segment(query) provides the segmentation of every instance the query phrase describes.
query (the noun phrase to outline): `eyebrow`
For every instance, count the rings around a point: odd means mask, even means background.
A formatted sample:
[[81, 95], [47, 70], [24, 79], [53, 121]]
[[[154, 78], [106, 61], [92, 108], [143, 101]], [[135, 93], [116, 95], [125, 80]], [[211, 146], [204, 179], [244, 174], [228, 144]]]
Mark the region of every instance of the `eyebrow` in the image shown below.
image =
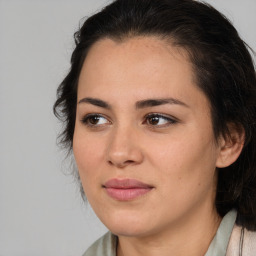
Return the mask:
[[85, 98], [81, 99], [78, 103], [79, 104], [83, 103], [87, 103], [103, 108], [107, 109], [111, 109], [110, 105], [106, 102], [102, 100], [94, 98]]
[[161, 105], [170, 104], [180, 105], [185, 107], [189, 107], [188, 105], [181, 101], [177, 99], [173, 98], [168, 98], [164, 99], [148, 99], [140, 101], [139, 100], [136, 104], [136, 108], [139, 109], [144, 108], [157, 106]]
[[[161, 105], [170, 104], [180, 105], [185, 107], [189, 107], [188, 105], [181, 101], [177, 99], [173, 98], [165, 98], [163, 99], [149, 99], [143, 100], [136, 102], [135, 107], [136, 105], [136, 109], [140, 109], [144, 108], [157, 106]], [[107, 109], [111, 109], [111, 105], [106, 102], [100, 99], [87, 97], [88, 98], [84, 98], [79, 101], [78, 104], [85, 103], [91, 104], [99, 107]]]

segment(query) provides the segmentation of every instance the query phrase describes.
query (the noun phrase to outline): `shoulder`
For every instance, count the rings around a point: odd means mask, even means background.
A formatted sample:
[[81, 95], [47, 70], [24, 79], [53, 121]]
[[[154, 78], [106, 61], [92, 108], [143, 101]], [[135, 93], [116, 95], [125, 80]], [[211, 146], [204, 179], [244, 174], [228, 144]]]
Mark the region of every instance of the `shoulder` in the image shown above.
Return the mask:
[[84, 256], [116, 256], [116, 246], [117, 238], [111, 232], [107, 232], [106, 234], [101, 237], [91, 245], [83, 255]]
[[237, 225], [235, 225], [232, 232], [230, 239], [226, 256], [242, 255], [251, 256], [255, 256], [256, 254], [256, 232], [250, 231]]

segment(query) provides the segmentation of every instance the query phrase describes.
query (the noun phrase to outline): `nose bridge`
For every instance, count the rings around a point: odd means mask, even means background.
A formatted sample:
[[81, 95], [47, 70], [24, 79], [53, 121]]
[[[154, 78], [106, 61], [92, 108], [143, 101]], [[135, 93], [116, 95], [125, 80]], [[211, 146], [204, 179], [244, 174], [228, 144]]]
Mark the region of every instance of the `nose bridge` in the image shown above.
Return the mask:
[[127, 123], [121, 123], [113, 127], [112, 133], [109, 139], [108, 150], [107, 154], [108, 162], [119, 167], [124, 167], [130, 164], [138, 164], [143, 160], [143, 156], [142, 151], [138, 142], [138, 131], [135, 126]]

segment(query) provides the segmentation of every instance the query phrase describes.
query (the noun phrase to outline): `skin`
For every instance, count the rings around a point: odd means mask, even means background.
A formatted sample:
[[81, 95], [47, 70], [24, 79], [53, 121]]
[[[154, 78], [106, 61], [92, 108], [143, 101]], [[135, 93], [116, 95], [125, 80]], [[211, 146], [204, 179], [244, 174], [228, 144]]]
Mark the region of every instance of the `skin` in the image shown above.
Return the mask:
[[[216, 190], [216, 166], [223, 166], [224, 139], [216, 141], [213, 133], [209, 101], [196, 84], [192, 68], [185, 51], [174, 47], [155, 37], [135, 37], [118, 42], [108, 39], [104, 39], [94, 44], [87, 55], [79, 79], [77, 112], [73, 144], [73, 150], [85, 194], [98, 217], [118, 238], [117, 256], [142, 255], [204, 255], [216, 231], [221, 220], [216, 211], [214, 202]], [[102, 186], [107, 181], [114, 178], [123, 179], [128, 178], [135, 179], [154, 187], [148, 193], [133, 200], [119, 201], [110, 197]], [[150, 99], [176, 99], [176, 101], [155, 106], [146, 105], [138, 107], [138, 102]], [[95, 101], [82, 100], [86, 98], [92, 98], [105, 102], [96, 107]], [[157, 113], [165, 117], [158, 116], [153, 122], [147, 115]], [[99, 114], [99, 119], [87, 118], [89, 114]]]

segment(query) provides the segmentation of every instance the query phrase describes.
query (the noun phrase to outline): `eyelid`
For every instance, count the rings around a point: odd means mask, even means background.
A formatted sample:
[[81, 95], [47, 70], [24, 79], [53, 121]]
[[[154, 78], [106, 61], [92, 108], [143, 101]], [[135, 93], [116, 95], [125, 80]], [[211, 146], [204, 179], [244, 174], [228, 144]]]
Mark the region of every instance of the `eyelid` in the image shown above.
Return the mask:
[[[171, 115], [157, 112], [152, 112], [154, 113], [149, 113], [144, 116], [142, 124], [147, 125], [153, 128], [162, 128], [167, 127], [173, 125], [178, 122], [179, 122], [179, 119]], [[103, 127], [112, 123], [111, 119], [107, 116], [103, 114], [97, 113], [88, 113], [81, 118], [81, 123], [91, 128], [96, 128]], [[164, 124], [152, 124], [148, 123], [149, 118], [154, 118], [154, 117], [165, 120]], [[106, 119], [105, 120], [107, 121], [102, 124], [94, 123], [96, 124], [90, 123], [89, 119], [95, 117]]]
[[171, 115], [167, 114], [160, 113], [154, 112], [156, 113], [150, 113], [146, 115], [145, 115], [143, 123], [144, 124], [146, 123], [148, 118], [156, 117], [161, 118], [167, 121], [167, 123], [166, 124], [158, 125], [152, 125], [154, 124], [150, 125], [150, 124], [148, 125], [154, 128], [157, 128], [166, 127], [174, 124], [180, 121], [179, 120], [179, 119]]
[[[102, 114], [96, 113], [90, 113], [85, 115], [81, 118], [81, 120], [80, 121], [85, 125], [89, 127], [94, 128], [101, 127], [106, 125], [111, 124], [110, 118]], [[107, 122], [103, 124], [92, 124], [88, 123], [89, 118], [93, 118], [91, 117], [96, 117], [103, 118], [107, 120]]]

